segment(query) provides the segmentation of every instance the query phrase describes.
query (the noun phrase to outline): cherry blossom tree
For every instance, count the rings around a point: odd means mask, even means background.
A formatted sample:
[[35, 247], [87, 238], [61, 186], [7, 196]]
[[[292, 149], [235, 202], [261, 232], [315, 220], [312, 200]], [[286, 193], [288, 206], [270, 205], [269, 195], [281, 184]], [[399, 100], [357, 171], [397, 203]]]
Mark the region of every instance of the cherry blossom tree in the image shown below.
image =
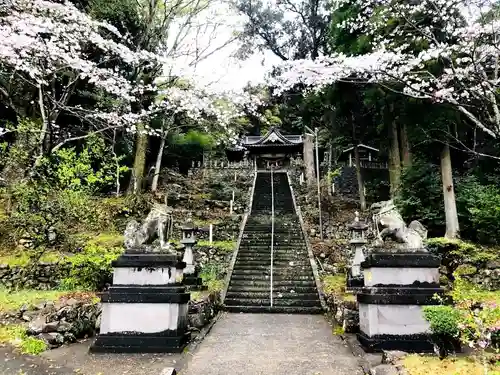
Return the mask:
[[[500, 20], [492, 18], [487, 22], [480, 15], [489, 11], [491, 4], [486, 3], [476, 4], [476, 19], [471, 21], [464, 16], [465, 1], [437, 0], [426, 0], [416, 3], [397, 1], [356, 1], [359, 11], [356, 16], [336, 26], [350, 32], [363, 34], [371, 38], [371, 52], [363, 55], [351, 56], [338, 53], [314, 60], [300, 60], [285, 63], [279, 67], [279, 74], [269, 79], [269, 83], [277, 87], [279, 92], [289, 89], [299, 83], [305, 84], [315, 91], [338, 81], [357, 82], [376, 82], [389, 89], [412, 97], [450, 105], [457, 109], [476, 127], [495, 139], [500, 136], [499, 83], [499, 42]], [[390, 23], [397, 24], [388, 31]]]
[[[129, 48], [130, 40], [108, 23], [94, 19], [67, 1], [58, 2], [46, 0], [14, 0], [0, 4], [0, 98], [22, 118], [27, 116], [18, 99], [20, 85], [31, 97], [34, 116], [41, 119], [41, 127], [39, 131], [38, 152], [34, 165], [38, 163], [45, 152], [54, 152], [70, 142], [85, 138], [92, 134], [111, 131], [115, 139], [117, 130], [124, 129], [143, 138], [152, 135], [164, 135], [165, 129], [155, 129], [149, 125], [151, 119], [163, 112], [171, 115], [180, 112], [196, 121], [208, 117], [214, 118], [216, 123], [222, 126], [239, 113], [237, 108], [250, 100], [233, 95], [225, 94], [226, 106], [216, 105], [220, 98], [204, 89], [192, 84], [185, 90], [178, 89], [175, 84], [186, 71], [185, 67], [198, 62], [222, 46], [213, 47], [181, 44], [191, 26], [201, 30], [202, 24], [193, 25], [195, 16], [206, 10], [206, 4], [200, 0], [184, 1], [179, 0], [164, 7], [157, 1], [142, 11], [151, 29], [141, 37], [134, 49]], [[109, 97], [112, 105], [107, 107], [98, 105], [87, 107], [72, 103], [71, 99], [77, 87], [82, 83]], [[57, 121], [61, 113], [69, 114], [92, 128], [74, 135], [70, 127], [61, 126]], [[145, 73], [151, 71], [162, 71], [168, 83], [158, 82], [144, 83]], [[159, 32], [168, 33], [171, 20], [180, 11], [181, 16], [169, 41], [157, 36]], [[145, 95], [162, 98], [145, 107], [140, 102]], [[45, 145], [48, 134], [57, 136], [57, 142], [48, 149]], [[191, 53], [195, 56], [191, 62], [181, 59]], [[2, 133], [10, 131], [2, 128]], [[210, 27], [217, 28], [213, 22]]]

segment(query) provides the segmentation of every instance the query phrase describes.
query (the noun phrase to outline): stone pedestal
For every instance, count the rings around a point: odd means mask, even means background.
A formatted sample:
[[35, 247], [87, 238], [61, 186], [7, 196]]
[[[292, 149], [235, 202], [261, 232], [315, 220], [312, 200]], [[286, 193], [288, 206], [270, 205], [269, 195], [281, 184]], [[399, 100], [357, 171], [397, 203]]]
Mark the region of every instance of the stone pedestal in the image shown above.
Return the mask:
[[418, 253], [371, 253], [361, 265], [364, 276], [364, 286], [357, 295], [357, 300], [359, 308], [360, 330], [357, 337], [366, 352], [375, 352], [385, 350], [400, 350], [408, 352], [433, 352], [433, 345], [430, 339], [430, 325], [425, 319], [422, 311], [424, 306], [439, 304], [434, 298], [434, 294], [442, 294], [443, 290], [439, 285], [439, 272], [440, 258], [425, 252]]
[[127, 252], [111, 263], [114, 268], [113, 277], [113, 284], [108, 291], [102, 297], [102, 311], [100, 333], [90, 349], [91, 352], [140, 353], [158, 353], [181, 352], [189, 341], [188, 324], [188, 304], [190, 296], [182, 282], [183, 271], [185, 263], [178, 260], [177, 256], [172, 254], [146, 253], [133, 253]]

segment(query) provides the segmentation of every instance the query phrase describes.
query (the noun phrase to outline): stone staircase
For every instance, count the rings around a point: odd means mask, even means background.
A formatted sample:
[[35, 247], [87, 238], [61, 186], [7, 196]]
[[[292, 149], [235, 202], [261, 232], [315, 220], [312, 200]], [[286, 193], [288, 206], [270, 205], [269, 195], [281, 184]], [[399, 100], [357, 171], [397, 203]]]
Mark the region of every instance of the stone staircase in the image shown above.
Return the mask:
[[[296, 214], [287, 174], [283, 172], [275, 172], [273, 177], [275, 222], [272, 277], [271, 276], [271, 232], [272, 224], [271, 215], [272, 209], [271, 176], [270, 172], [258, 172], [256, 179], [251, 213], [247, 220], [224, 302], [226, 311], [237, 312], [317, 313], [323, 313], [306, 245], [297, 214]], [[273, 298], [271, 306], [271, 287]]]

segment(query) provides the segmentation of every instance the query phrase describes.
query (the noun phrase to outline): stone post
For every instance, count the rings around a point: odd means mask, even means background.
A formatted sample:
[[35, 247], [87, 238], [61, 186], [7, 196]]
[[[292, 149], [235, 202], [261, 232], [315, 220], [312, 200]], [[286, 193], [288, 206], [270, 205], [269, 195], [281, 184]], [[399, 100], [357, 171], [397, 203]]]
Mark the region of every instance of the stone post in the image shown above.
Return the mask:
[[305, 170], [305, 175], [308, 185], [314, 184], [315, 180], [315, 168], [314, 145], [314, 135], [306, 134], [304, 138], [303, 149], [303, 154]]

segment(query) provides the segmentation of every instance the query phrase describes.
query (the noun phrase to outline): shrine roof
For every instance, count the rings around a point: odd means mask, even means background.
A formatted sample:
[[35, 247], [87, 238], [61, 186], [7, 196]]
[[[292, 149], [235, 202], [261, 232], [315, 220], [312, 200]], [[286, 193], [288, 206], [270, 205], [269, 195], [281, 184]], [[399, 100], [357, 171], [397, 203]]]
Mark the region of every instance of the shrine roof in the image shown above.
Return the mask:
[[[379, 152], [379, 149], [366, 145], [362, 144], [358, 144], [358, 147], [370, 150], [377, 152]], [[344, 153], [349, 151], [352, 151], [354, 148], [354, 146], [351, 147], [346, 149], [341, 152]]]
[[287, 146], [294, 146], [299, 145], [303, 143], [303, 135], [284, 135], [280, 132], [278, 128], [272, 127], [266, 135], [262, 136], [247, 136], [242, 139], [242, 144], [246, 147], [255, 147], [276, 146], [280, 147]]

